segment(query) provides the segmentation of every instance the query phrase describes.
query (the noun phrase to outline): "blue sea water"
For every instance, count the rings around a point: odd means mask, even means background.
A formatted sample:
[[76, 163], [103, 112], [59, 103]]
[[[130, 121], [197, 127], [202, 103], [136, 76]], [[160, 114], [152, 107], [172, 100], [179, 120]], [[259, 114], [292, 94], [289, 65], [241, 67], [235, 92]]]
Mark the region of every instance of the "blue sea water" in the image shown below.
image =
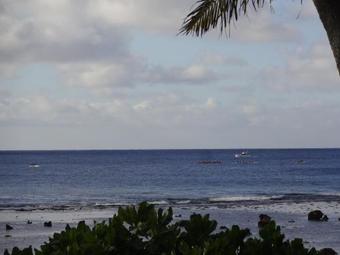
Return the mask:
[[[88, 151], [0, 151], [0, 209], [64, 208], [73, 208], [79, 206], [103, 206], [133, 204], [146, 200], [150, 202], [162, 204], [210, 204], [264, 202], [273, 203], [277, 201], [340, 201], [340, 149], [263, 149], [259, 150], [248, 150], [250, 157], [238, 159], [233, 156], [241, 150], [110, 150]], [[37, 164], [34, 168], [31, 164]]]

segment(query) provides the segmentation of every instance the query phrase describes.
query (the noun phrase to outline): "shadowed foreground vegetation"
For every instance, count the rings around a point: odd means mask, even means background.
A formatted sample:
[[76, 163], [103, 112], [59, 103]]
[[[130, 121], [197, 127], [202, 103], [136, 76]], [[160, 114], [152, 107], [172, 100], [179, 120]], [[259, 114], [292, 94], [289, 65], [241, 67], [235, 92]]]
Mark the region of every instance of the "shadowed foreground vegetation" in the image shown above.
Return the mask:
[[173, 212], [171, 208], [165, 210], [156, 208], [152, 205], [143, 202], [137, 207], [131, 206], [124, 208], [119, 208], [118, 213], [107, 222], [95, 223], [93, 227], [89, 227], [83, 221], [78, 223], [77, 227], [71, 227], [67, 225], [64, 231], [57, 233], [38, 249], [26, 248], [22, 250], [15, 247], [10, 254], [6, 249], [5, 254], [19, 255], [42, 254], [51, 254], [55, 255], [70, 254], [89, 254], [102, 255], [106, 254], [135, 255], [204, 255], [234, 254], [247, 255], [271, 254], [284, 255], [308, 255], [326, 254], [321, 251], [305, 248], [302, 239], [286, 240], [279, 227], [272, 221], [259, 229], [259, 237], [253, 237], [248, 229], [241, 229], [237, 225], [217, 231], [217, 221], [209, 219], [209, 215], [192, 214], [189, 220], [173, 221]]

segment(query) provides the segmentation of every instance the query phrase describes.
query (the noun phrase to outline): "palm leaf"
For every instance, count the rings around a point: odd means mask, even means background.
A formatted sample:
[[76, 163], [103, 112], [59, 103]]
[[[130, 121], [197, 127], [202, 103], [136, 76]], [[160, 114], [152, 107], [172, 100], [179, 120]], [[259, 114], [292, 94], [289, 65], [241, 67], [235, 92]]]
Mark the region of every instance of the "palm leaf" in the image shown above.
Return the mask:
[[267, 1], [269, 4], [274, 0], [198, 0], [194, 9], [187, 15], [181, 28], [179, 33], [187, 35], [190, 34], [198, 36], [201, 36], [211, 29], [220, 26], [220, 31], [222, 32], [229, 27], [232, 21], [237, 21], [240, 15], [246, 15], [250, 8], [256, 10], [263, 7]]

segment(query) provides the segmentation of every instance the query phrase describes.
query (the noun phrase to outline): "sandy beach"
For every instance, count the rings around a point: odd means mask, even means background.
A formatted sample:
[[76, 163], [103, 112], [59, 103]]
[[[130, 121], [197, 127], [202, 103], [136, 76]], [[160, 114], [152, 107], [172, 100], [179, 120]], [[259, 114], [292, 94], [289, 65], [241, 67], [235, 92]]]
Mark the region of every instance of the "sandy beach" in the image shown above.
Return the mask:
[[[340, 203], [336, 202], [316, 202], [312, 203], [286, 203], [247, 205], [235, 205], [225, 204], [190, 206], [181, 205], [173, 207], [176, 220], [188, 218], [193, 213], [210, 214], [213, 219], [217, 220], [220, 226], [229, 226], [236, 224], [242, 227], [250, 229], [253, 234], [256, 234], [258, 230], [257, 226], [258, 216], [261, 213], [265, 213], [271, 216], [282, 228], [283, 233], [290, 239], [297, 238], [303, 238], [306, 246], [319, 248], [330, 247], [340, 253]], [[0, 253], [3, 253], [6, 248], [10, 249], [15, 246], [21, 247], [26, 247], [30, 245], [34, 247], [38, 247], [56, 232], [63, 230], [67, 224], [74, 225], [80, 220], [84, 220], [91, 225], [95, 221], [107, 220], [116, 212], [117, 207], [111, 208], [93, 209], [57, 210], [59, 211], [47, 210], [19, 211], [5, 210], [0, 212]], [[307, 220], [307, 215], [309, 211], [315, 209], [320, 209], [329, 216], [329, 222], [311, 222]], [[43, 227], [44, 221], [52, 221], [52, 227]], [[5, 230], [5, 224], [10, 224], [14, 229], [10, 231]], [[27, 220], [32, 221], [32, 224], [27, 224]]]

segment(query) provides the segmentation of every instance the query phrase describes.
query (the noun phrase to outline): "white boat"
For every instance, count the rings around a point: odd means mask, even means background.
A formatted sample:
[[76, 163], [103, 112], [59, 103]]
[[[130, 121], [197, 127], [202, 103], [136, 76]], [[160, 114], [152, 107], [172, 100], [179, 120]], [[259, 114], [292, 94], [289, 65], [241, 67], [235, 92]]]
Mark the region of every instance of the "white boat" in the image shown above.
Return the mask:
[[251, 156], [247, 151], [243, 151], [240, 153], [234, 154], [234, 157], [237, 158], [247, 158]]
[[33, 163], [28, 166], [31, 168], [38, 168], [41, 166], [39, 164]]

